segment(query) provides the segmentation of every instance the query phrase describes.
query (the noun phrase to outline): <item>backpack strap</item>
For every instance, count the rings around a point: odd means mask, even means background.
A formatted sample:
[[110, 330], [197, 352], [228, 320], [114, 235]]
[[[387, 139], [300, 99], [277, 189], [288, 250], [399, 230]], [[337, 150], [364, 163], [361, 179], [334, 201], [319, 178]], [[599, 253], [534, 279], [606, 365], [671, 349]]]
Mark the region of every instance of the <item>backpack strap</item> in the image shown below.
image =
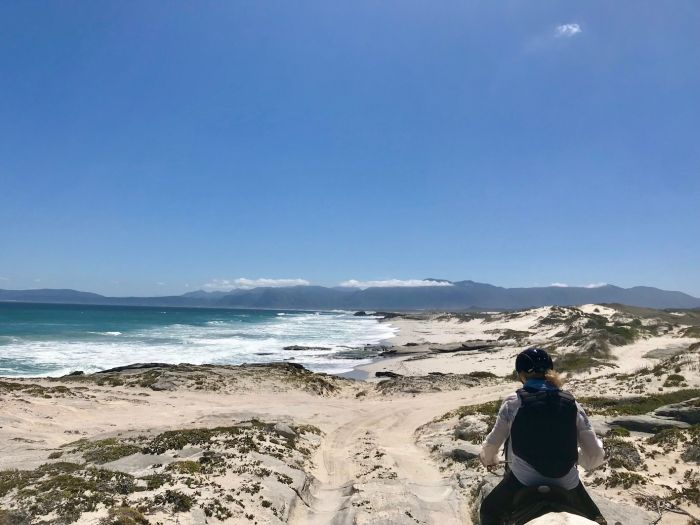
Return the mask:
[[516, 390], [516, 392], [523, 406], [529, 405], [536, 402], [541, 402], [551, 398], [555, 392], [560, 401], [568, 405], [568, 404], [575, 405], [575, 397], [570, 392], [562, 390], [538, 390], [523, 388]]
[[561, 400], [568, 404], [575, 404], [576, 403], [575, 398], [570, 392], [562, 390], [559, 391], [559, 396]]

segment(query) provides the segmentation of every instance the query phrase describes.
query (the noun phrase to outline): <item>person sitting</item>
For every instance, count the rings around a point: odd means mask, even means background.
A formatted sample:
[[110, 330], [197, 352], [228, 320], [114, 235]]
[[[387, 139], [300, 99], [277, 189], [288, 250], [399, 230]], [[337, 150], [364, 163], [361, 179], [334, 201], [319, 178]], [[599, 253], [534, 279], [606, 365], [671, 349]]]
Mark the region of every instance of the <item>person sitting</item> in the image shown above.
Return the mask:
[[525, 486], [551, 485], [565, 489], [576, 508], [586, 517], [600, 524], [607, 523], [579, 480], [577, 463], [587, 470], [593, 470], [604, 462], [602, 442], [598, 439], [584, 410], [570, 393], [562, 390], [562, 380], [554, 370], [552, 359], [544, 349], [530, 347], [516, 357], [516, 371], [523, 387], [506, 398], [501, 405], [495, 425], [484, 441], [480, 454], [481, 463], [488, 468], [496, 466], [499, 448], [506, 442], [506, 474], [499, 484], [485, 497], [480, 510], [481, 525], [500, 525], [513, 509], [511, 503], [516, 492]]

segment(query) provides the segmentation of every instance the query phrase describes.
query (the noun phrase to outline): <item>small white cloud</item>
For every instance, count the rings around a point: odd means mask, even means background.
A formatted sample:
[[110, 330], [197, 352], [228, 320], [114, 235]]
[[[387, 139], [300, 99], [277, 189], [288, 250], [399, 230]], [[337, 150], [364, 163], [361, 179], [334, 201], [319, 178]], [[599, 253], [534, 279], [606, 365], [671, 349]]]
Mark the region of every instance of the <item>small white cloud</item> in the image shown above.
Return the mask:
[[36, 278], [35, 277], [34, 282], [38, 283], [42, 281], [41, 280], [40, 278]]
[[161, 286], [163, 286], [167, 283], [163, 282], [156, 282], [156, 285]]
[[339, 286], [344, 287], [365, 289], [372, 287], [423, 287], [446, 286], [452, 286], [453, 284], [449, 282], [417, 279], [402, 280], [396, 279], [390, 279], [386, 280], [372, 280], [368, 281], [350, 280], [339, 283]]
[[602, 287], [607, 286], [607, 283], [603, 282], [598, 282], [600, 283], [590, 283], [583, 286], [586, 288], [598, 288]]
[[305, 286], [310, 285], [309, 281], [302, 279], [273, 279], [263, 278], [255, 279], [239, 278], [237, 279], [215, 279], [210, 282], [203, 285], [203, 289], [211, 291], [228, 291], [234, 289], [250, 289], [258, 287], [276, 287], [299, 286]]
[[555, 33], [557, 37], [565, 37], [569, 38], [581, 33], [583, 32], [579, 24], [575, 23], [570, 23], [568, 24], [563, 24], [556, 27]]
[[0, 276], [0, 281], [9, 281], [9, 278]]
[[[574, 287], [578, 287], [589, 288], [589, 289], [602, 287], [607, 285], [607, 283], [601, 282], [597, 283], [591, 283], [583, 285], [573, 285]], [[565, 283], [556, 282], [549, 285], [552, 287], [560, 287], [565, 288], [571, 286]]]

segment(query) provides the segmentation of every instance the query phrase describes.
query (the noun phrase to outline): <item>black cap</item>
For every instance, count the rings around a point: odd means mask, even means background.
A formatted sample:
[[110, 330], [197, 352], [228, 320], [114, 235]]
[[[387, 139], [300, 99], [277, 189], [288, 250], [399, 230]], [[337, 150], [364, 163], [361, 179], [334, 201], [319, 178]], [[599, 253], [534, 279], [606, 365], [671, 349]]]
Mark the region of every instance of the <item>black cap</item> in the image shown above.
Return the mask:
[[551, 358], [546, 351], [540, 348], [528, 348], [519, 354], [516, 359], [516, 371], [529, 373], [532, 372], [543, 372], [550, 369], [553, 369], [553, 363]]

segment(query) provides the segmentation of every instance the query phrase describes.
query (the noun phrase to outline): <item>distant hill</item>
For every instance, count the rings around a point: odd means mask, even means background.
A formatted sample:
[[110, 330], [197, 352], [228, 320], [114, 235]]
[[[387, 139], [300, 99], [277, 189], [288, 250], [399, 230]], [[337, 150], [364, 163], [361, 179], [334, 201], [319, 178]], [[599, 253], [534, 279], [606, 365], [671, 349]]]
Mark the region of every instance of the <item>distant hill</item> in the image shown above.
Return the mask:
[[264, 287], [226, 292], [214, 292], [198, 291], [176, 296], [148, 297], [108, 297], [93, 293], [62, 289], [0, 290], [0, 301], [105, 305], [207, 307], [276, 309], [335, 309], [358, 310], [507, 310], [552, 305], [573, 305], [589, 303], [617, 303], [633, 306], [656, 308], [700, 308], [700, 299], [684, 293], [642, 286], [625, 288], [609, 285], [594, 288], [578, 287], [558, 287], [506, 288], [467, 280], [452, 282], [440, 280], [443, 285], [412, 287], [376, 287], [364, 289], [342, 288], [331, 288], [319, 286]]

